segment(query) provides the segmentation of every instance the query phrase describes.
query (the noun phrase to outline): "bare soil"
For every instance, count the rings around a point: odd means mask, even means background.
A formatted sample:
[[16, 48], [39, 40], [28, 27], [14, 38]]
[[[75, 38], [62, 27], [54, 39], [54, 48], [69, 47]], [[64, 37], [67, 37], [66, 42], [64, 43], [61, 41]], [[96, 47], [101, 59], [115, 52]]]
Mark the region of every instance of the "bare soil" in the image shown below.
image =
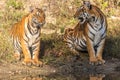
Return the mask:
[[[43, 76], [41, 77], [46, 76], [50, 78], [52, 75], [52, 77], [55, 76], [53, 77], [59, 76], [63, 76], [63, 77], [71, 75], [75, 77], [75, 76], [80, 77], [82, 74], [82, 76], [87, 75], [101, 75], [99, 74], [106, 75], [113, 74], [120, 75], [119, 72], [120, 74], [120, 60], [114, 58], [106, 60], [106, 63], [103, 65], [92, 65], [88, 64], [88, 60], [86, 59], [81, 59], [75, 60], [75, 58], [71, 57], [70, 56], [69, 60], [67, 59], [63, 62], [59, 62], [47, 64], [43, 65], [43, 67], [27, 66], [22, 65], [21, 62], [13, 63], [14, 62], [9, 63], [11, 62], [1, 61], [0, 64], [0, 80], [17, 80], [15, 79], [19, 80], [43, 80], [43, 79], [39, 77]], [[79, 78], [77, 79], [73, 79], [74, 80], [79, 80]], [[72, 79], [71, 77], [70, 79], [67, 80], [72, 80]], [[35, 77], [35, 79], [32, 78]], [[60, 79], [55, 79], [58, 80]], [[110, 80], [112, 80], [111, 78]], [[37, 76], [37, 79], [36, 78]]]

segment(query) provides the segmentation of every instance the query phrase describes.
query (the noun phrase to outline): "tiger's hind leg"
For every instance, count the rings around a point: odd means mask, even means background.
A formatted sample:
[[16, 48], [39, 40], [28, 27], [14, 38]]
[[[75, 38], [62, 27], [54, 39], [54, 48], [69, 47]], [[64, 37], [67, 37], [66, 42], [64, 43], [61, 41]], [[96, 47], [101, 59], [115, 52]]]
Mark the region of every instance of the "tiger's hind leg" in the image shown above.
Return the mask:
[[15, 50], [14, 55], [14, 56], [16, 60], [17, 61], [21, 60], [21, 52], [19, 50]]
[[32, 64], [36, 66], [42, 66], [43, 65], [42, 61], [39, 61], [39, 57], [40, 49], [40, 40], [38, 43], [34, 44], [32, 48], [33, 52], [32, 57]]
[[22, 52], [19, 41], [18, 42], [18, 38], [13, 40], [14, 48], [15, 49], [14, 52], [14, 56], [16, 60], [17, 61], [21, 60], [21, 54]]
[[97, 54], [96, 55], [98, 62], [98, 64], [104, 64], [105, 62], [106, 61], [102, 58], [103, 48], [104, 50], [105, 39], [103, 39], [100, 43], [97, 49]]

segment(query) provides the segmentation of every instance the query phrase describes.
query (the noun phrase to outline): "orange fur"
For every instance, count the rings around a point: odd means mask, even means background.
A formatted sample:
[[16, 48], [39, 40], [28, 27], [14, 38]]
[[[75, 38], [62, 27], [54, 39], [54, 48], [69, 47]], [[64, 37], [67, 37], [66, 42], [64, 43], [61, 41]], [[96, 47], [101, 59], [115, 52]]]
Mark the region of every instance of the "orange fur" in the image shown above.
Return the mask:
[[[24, 56], [24, 59], [23, 64], [27, 64], [31, 63], [30, 64], [32, 63], [39, 66], [40, 65], [43, 63], [38, 59], [40, 50], [40, 40], [39, 36], [40, 38], [39, 34], [40, 36], [41, 27], [45, 22], [45, 16], [44, 12], [40, 9], [37, 8], [35, 9], [30, 13], [22, 18], [22, 20], [14, 24], [14, 25], [11, 29], [11, 35], [13, 38], [14, 45], [19, 45], [20, 48], [21, 46], [21, 50]], [[16, 57], [20, 57], [20, 54], [22, 53], [18, 52], [20, 53], [15, 52], [15, 55]], [[35, 46], [35, 50], [31, 52], [30, 48], [32, 47], [33, 50], [33, 47], [31, 46]], [[32, 33], [29, 31], [33, 31], [33, 33]], [[37, 22], [34, 22], [35, 20]], [[17, 50], [20, 51], [19, 49]], [[34, 21], [33, 20], [34, 18]], [[28, 29], [29, 28], [31, 29]]]
[[14, 25], [11, 29], [11, 35], [16, 38], [17, 37], [20, 39], [24, 38], [23, 37], [24, 32], [24, 28], [25, 20], [27, 16], [24, 16], [21, 21], [18, 22], [14, 24]]

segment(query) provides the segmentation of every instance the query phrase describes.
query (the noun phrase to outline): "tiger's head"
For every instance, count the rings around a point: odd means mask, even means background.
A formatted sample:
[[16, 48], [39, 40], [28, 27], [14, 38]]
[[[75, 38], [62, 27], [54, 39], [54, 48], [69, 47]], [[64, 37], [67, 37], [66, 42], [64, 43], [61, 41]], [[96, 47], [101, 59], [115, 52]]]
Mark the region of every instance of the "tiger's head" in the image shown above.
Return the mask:
[[32, 27], [38, 28], [38, 29], [44, 25], [45, 23], [45, 14], [43, 10], [38, 8], [32, 8], [30, 9], [30, 13], [29, 17], [30, 15], [29, 20], [31, 23]]
[[79, 22], [82, 24], [86, 21], [90, 20], [91, 18], [95, 18], [93, 17], [95, 13], [94, 12], [92, 8], [94, 6], [92, 5], [91, 4], [89, 1], [83, 1], [83, 5], [81, 7], [80, 5], [80, 9], [79, 7], [74, 16], [74, 18], [76, 18], [81, 21]]

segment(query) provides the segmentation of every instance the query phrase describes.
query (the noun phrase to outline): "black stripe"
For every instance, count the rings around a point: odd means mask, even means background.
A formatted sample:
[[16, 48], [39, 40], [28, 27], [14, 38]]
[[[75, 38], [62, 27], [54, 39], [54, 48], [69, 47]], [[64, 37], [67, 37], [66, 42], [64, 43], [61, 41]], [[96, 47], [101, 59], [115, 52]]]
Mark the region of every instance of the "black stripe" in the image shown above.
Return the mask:
[[36, 38], [36, 40], [40, 38], [40, 32], [39, 34]]
[[39, 30], [37, 30], [37, 31], [34, 35], [39, 33]]
[[92, 38], [88, 36], [88, 38], [92, 41], [94, 40]]
[[104, 40], [106, 36], [104, 36], [97, 44], [96, 46], [99, 47], [101, 45], [98, 45], [102, 42], [103, 38]]
[[106, 36], [104, 36], [101, 40], [105, 39]]
[[73, 43], [66, 41], [65, 40], [66, 44], [73, 44]]
[[103, 37], [105, 33], [105, 32], [104, 30], [104, 33], [100, 36]]
[[16, 41], [16, 45], [15, 43], [17, 49], [21, 48], [20, 47], [19, 43], [20, 42]]
[[79, 45], [80, 47], [84, 49], [86, 47], [80, 40], [80, 44], [82, 45]]
[[78, 46], [82, 49], [86, 49], [87, 48], [80, 45]]
[[79, 42], [79, 38], [78, 38], [74, 41], [77, 41], [77, 44]]
[[96, 18], [95, 23], [97, 22], [98, 18], [97, 16], [97, 20]]
[[28, 49], [31, 55], [31, 58], [33, 56], [33, 52], [32, 47], [28, 47]]
[[15, 40], [13, 36], [13, 44], [15, 47]]
[[28, 41], [25, 39], [24, 40], [27, 44]]
[[35, 50], [37, 46], [33, 46], [32, 48], [33, 52]]
[[31, 29], [29, 23], [29, 21], [27, 26], [28, 30], [32, 36], [32, 34]]
[[26, 31], [25, 33], [26, 38], [27, 36], [28, 42], [29, 40], [29, 36], [28, 38]]
[[95, 36], [95, 34], [89, 30], [90, 33], [94, 36]]
[[106, 33], [106, 29], [105, 29], [103, 34], [100, 36], [103, 37], [104, 36], [105, 38], [104, 34]]
[[89, 24], [93, 30], [97, 31], [90, 23]]
[[82, 38], [81, 40], [86, 44], [86, 41]]
[[96, 46], [95, 44], [95, 47], [99, 47], [100, 42], [101, 44], [101, 39], [97, 44]]
[[74, 40], [75, 39], [71, 39], [71, 37], [66, 37], [73, 42]]
[[100, 31], [103, 27], [104, 18], [102, 16], [101, 21], [101, 28], [99, 29]]
[[18, 42], [16, 38], [16, 42], [15, 46], [16, 44], [16, 48], [19, 48]]
[[103, 27], [101, 23], [101, 26], [99, 30], [97, 31], [100, 31]]
[[104, 21], [104, 18], [100, 13], [101, 23], [102, 25]]
[[[102, 42], [103, 39], [100, 39], [102, 40], [98, 42], [100, 43], [97, 43], [96, 47], [99, 47], [101, 42]], [[105, 37], [104, 36], [104, 38], [105, 38]]]
[[[95, 52], [97, 52], [97, 50], [99, 46], [98, 45], [94, 46], [94, 50], [95, 50]], [[95, 54], [96, 54], [96, 53]]]
[[35, 45], [36, 43], [40, 43], [40, 39], [36, 40], [32, 45]]

